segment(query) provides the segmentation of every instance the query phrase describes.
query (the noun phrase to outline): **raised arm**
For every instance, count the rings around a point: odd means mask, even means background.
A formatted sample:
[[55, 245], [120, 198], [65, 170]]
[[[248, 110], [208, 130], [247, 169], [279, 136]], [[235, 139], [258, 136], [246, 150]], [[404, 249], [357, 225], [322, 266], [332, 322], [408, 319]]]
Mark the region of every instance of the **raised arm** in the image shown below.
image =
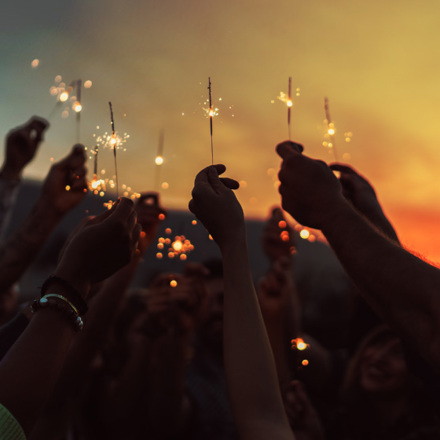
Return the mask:
[[28, 163], [33, 159], [40, 144], [43, 139], [44, 132], [48, 128], [49, 124], [45, 119], [34, 116], [29, 121], [22, 125], [11, 130], [6, 136], [5, 149], [5, 159], [0, 171], [0, 238], [3, 239], [8, 223], [18, 192], [23, 170]]
[[239, 187], [234, 180], [218, 178], [226, 170], [222, 164], [203, 169], [196, 177], [189, 208], [203, 223], [219, 246], [222, 254], [225, 286], [224, 311], [224, 359], [229, 392], [234, 416], [241, 440], [294, 439], [288, 424], [281, 399], [273, 357], [255, 292], [249, 267], [243, 211], [232, 190]]
[[[29, 433], [55, 384], [75, 333], [74, 321], [62, 308], [59, 300], [57, 306], [41, 306], [36, 312], [29, 325], [0, 364], [0, 402], [17, 420], [25, 432]], [[55, 279], [48, 284], [45, 294], [60, 295], [72, 302], [77, 302], [77, 295], [86, 300], [91, 284], [101, 281], [129, 262], [135, 248], [141, 227], [137, 224], [132, 202], [127, 199], [122, 199], [115, 208], [92, 220], [74, 236], [64, 251], [54, 275], [64, 280], [62, 283]], [[78, 293], [72, 295], [72, 288]], [[95, 261], [101, 261], [98, 266]], [[62, 299], [61, 304], [67, 303]]]
[[84, 149], [82, 145], [76, 145], [68, 156], [52, 166], [43, 184], [41, 193], [36, 203], [23, 223], [18, 229], [0, 248], [0, 295], [5, 292], [20, 278], [39, 252], [50, 234], [65, 214], [79, 204], [86, 195], [86, 174]]
[[322, 230], [347, 272], [359, 287], [363, 296], [376, 312], [397, 329], [401, 336], [417, 350], [436, 370], [440, 370], [440, 270], [412, 255], [386, 236], [353, 208], [343, 195], [341, 185], [331, 170], [324, 162], [311, 159], [301, 154], [302, 147], [292, 142], [285, 142], [277, 146], [277, 152], [283, 159], [279, 176], [281, 183], [279, 190], [282, 197], [283, 208], [302, 224]]

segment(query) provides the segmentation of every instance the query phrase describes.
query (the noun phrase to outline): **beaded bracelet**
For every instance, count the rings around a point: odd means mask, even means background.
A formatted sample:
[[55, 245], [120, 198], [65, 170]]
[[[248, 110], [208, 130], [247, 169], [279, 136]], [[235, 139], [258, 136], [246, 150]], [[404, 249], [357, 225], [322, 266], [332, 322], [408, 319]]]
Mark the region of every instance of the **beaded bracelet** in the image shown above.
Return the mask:
[[66, 298], [61, 295], [55, 294], [49, 294], [41, 298], [34, 300], [31, 307], [33, 313], [34, 313], [42, 308], [52, 308], [59, 311], [69, 318], [73, 325], [76, 331], [80, 331], [83, 327], [83, 319], [79, 316], [78, 311], [74, 305]]
[[86, 303], [76, 289], [72, 286], [65, 280], [57, 276], [49, 276], [44, 282], [41, 288], [41, 297], [44, 297], [51, 283], [56, 283], [64, 287], [69, 294], [70, 294], [71, 300], [77, 311], [79, 315], [83, 315], [87, 312], [88, 308]]

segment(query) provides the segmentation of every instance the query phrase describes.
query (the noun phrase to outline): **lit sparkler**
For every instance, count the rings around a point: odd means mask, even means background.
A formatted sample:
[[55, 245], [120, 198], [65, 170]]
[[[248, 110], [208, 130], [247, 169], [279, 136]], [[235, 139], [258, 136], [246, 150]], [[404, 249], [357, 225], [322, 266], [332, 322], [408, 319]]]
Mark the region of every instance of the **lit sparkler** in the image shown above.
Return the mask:
[[208, 87], [209, 95], [209, 114], [208, 112], [210, 123], [210, 129], [211, 149], [212, 165], [214, 164], [213, 149], [213, 116], [214, 118], [216, 112], [215, 111], [212, 106], [212, 90], [210, 76], [208, 79], [209, 83]]
[[77, 138], [77, 143], [81, 142], [80, 141], [80, 130], [81, 114], [82, 106], [81, 102], [81, 98], [82, 80], [80, 79], [76, 81], [76, 99], [72, 107], [75, 112], [76, 112], [76, 116]]
[[[287, 105], [287, 119], [288, 133], [289, 141], [291, 138], [291, 111], [293, 106], [292, 89], [292, 79], [290, 76], [288, 79], [288, 93], [280, 92], [280, 95], [276, 98]], [[298, 87], [295, 92], [295, 96], [300, 96], [300, 90]]]
[[117, 147], [117, 143], [113, 113], [112, 106], [111, 102], [109, 102], [110, 115], [111, 121], [111, 128], [112, 134], [110, 142], [110, 145], [112, 145], [114, 156], [115, 177], [116, 181], [116, 192], [117, 200], [119, 197], [119, 189], [118, 180], [117, 159], [116, 153]]
[[163, 165], [164, 161], [163, 153], [164, 147], [164, 132], [165, 131], [161, 130], [159, 138], [159, 141], [157, 155], [155, 159], [155, 182], [154, 186], [157, 190], [159, 189], [160, 179], [160, 175], [161, 165]]
[[329, 101], [327, 97], [325, 97], [324, 102], [325, 117], [325, 121], [327, 125], [327, 131], [323, 145], [331, 149], [333, 153], [335, 161], [338, 161], [336, 148], [335, 143], [335, 135], [336, 131], [334, 123], [331, 118], [330, 113], [329, 105]]

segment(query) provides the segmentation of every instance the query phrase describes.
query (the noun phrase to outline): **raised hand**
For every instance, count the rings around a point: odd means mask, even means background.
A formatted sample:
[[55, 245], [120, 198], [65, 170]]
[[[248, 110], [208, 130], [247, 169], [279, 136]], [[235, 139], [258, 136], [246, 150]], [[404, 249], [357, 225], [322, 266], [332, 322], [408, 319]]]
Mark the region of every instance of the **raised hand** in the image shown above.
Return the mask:
[[227, 168], [223, 165], [214, 165], [206, 168], [199, 172], [196, 177], [191, 199], [189, 203], [189, 208], [204, 225], [220, 247], [227, 243], [231, 243], [235, 238], [242, 236], [244, 229], [244, 217], [242, 209], [232, 189], [238, 189], [239, 185], [235, 180], [227, 178], [220, 178], [219, 175], [224, 173]]
[[68, 156], [53, 165], [50, 170], [43, 184], [42, 192], [40, 198], [40, 202], [44, 204], [47, 210], [52, 211], [56, 214], [62, 216], [79, 204], [83, 199], [87, 192], [87, 187], [86, 176], [87, 170], [85, 166], [86, 158], [83, 145], [77, 144], [72, 149]]
[[307, 226], [319, 229], [329, 220], [337, 214], [339, 208], [347, 203], [343, 197], [340, 183], [326, 163], [319, 160], [315, 160], [301, 154], [302, 146], [288, 141], [277, 145], [277, 152], [283, 160], [279, 174], [280, 185], [279, 190], [282, 197], [282, 207], [288, 212], [300, 223]]
[[137, 221], [142, 227], [138, 247], [142, 254], [144, 253], [156, 235], [160, 221], [165, 219], [167, 214], [165, 209], [161, 207], [159, 199], [159, 194], [155, 192], [145, 192], [147, 193], [142, 193], [140, 198], [135, 201], [135, 208], [137, 215]]
[[279, 208], [274, 208], [271, 213], [264, 226], [262, 236], [262, 246], [265, 253], [272, 262], [276, 261], [281, 258], [290, 257], [294, 248], [294, 232], [286, 220], [281, 209]]
[[375, 225], [392, 239], [398, 241], [397, 235], [391, 224], [386, 217], [379, 202], [375, 191], [369, 181], [362, 176], [353, 168], [341, 163], [335, 163], [330, 165], [331, 169], [340, 173], [339, 181], [342, 186], [343, 195], [353, 206], [356, 209]]
[[122, 198], [108, 211], [87, 221], [70, 239], [64, 250], [56, 270], [55, 275], [67, 280], [80, 290], [85, 286], [101, 281], [108, 277], [127, 264], [130, 260], [135, 251], [141, 228], [136, 221], [136, 215], [133, 202], [126, 198]]
[[1, 173], [2, 177], [8, 180], [19, 180], [23, 169], [33, 158], [43, 138], [44, 133], [49, 125], [49, 121], [34, 115], [29, 121], [22, 125], [11, 130], [8, 134], [6, 138], [5, 161], [3, 165]]
[[324, 440], [325, 436], [318, 414], [310, 401], [302, 383], [300, 381], [294, 380], [289, 385], [284, 394], [284, 400], [286, 413], [295, 435], [295, 440]]

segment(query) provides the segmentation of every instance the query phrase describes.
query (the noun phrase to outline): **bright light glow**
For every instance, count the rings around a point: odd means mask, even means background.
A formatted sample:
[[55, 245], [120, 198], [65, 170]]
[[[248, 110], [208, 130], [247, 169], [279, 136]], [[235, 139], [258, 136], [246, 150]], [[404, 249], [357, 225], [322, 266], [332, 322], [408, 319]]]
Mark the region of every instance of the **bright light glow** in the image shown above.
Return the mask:
[[67, 92], [62, 92], [59, 97], [59, 100], [62, 102], [66, 102], [69, 97], [69, 93]]
[[80, 102], [78, 101], [76, 101], [73, 105], [72, 107], [74, 111], [78, 113], [81, 112], [82, 108], [82, 106]]
[[31, 67], [33, 68], [37, 68], [38, 67], [40, 62], [39, 59], [34, 59], [31, 63]]
[[303, 367], [304, 366], [308, 366], [309, 365], [309, 361], [306, 359], [305, 358], [302, 362]]
[[310, 235], [310, 232], [306, 229], [302, 229], [300, 232], [300, 237], [303, 239], [308, 239]]
[[91, 88], [92, 86], [92, 81], [88, 80], [87, 79], [84, 83], [84, 88]]
[[328, 134], [331, 136], [335, 134], [335, 129], [333, 128], [329, 128], [328, 130]]
[[178, 284], [176, 280], [171, 280], [170, 282], [170, 286], [172, 287], [176, 287]]
[[157, 156], [155, 159], [156, 166], [157, 165], [162, 165], [164, 162], [164, 158], [161, 156]]
[[179, 252], [181, 249], [182, 251], [183, 244], [180, 240], [179, 238], [172, 243], [172, 248], [173, 246], [174, 251]]

